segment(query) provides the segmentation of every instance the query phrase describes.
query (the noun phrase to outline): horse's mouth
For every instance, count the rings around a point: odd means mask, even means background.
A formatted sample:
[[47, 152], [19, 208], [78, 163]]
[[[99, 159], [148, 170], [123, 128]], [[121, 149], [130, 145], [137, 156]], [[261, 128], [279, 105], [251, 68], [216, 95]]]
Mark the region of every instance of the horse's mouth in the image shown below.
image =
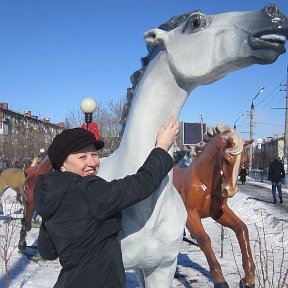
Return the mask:
[[269, 49], [274, 50], [281, 53], [285, 53], [286, 49], [285, 50], [285, 46], [287, 39], [287, 37], [288, 31], [283, 31], [283, 34], [277, 33], [273, 33], [269, 32], [265, 33], [257, 34], [250, 37], [249, 40], [251, 47], [256, 50], [263, 49]]

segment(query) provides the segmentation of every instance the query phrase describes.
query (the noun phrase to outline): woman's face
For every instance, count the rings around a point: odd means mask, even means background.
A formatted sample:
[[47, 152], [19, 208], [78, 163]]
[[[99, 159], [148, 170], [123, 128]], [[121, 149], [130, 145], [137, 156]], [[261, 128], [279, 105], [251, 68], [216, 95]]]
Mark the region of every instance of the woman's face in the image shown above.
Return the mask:
[[96, 149], [95, 145], [92, 144], [76, 152], [74, 152], [68, 155], [68, 156], [62, 165], [60, 169], [63, 172], [72, 172], [81, 176], [93, 175], [97, 174], [100, 164], [100, 162], [97, 149]]

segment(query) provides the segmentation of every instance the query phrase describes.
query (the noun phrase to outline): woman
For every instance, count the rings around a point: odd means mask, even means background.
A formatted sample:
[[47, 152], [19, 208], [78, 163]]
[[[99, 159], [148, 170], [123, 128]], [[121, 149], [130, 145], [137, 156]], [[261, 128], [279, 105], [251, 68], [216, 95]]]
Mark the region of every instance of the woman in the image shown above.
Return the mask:
[[37, 213], [42, 217], [42, 223], [39, 234], [38, 247], [40, 254], [44, 259], [53, 260], [59, 257], [62, 268], [57, 281], [54, 287], [84, 288], [125, 287], [125, 272], [120, 247], [119, 232], [121, 228], [121, 211], [126, 208], [148, 197], [155, 191], [172, 167], [174, 162], [168, 151], [179, 131], [179, 124], [172, 116], [167, 126], [162, 126], [157, 135], [155, 147], [147, 158], [144, 164], [134, 175], [127, 176], [123, 179], [108, 182], [96, 175], [99, 169], [100, 163], [97, 151], [103, 148], [104, 143], [96, 139], [92, 133], [82, 128], [67, 129], [55, 137], [48, 150], [48, 156], [55, 171], [38, 177], [34, 190], [34, 199]]

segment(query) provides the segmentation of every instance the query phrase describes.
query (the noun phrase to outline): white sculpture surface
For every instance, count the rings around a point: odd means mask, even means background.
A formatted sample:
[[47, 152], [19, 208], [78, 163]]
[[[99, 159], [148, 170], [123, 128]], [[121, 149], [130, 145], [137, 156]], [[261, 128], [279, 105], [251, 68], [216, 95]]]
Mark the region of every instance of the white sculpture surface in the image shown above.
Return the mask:
[[[154, 146], [157, 132], [161, 125], [168, 123], [169, 116], [174, 115], [177, 119], [184, 104], [191, 91], [201, 84], [208, 84], [223, 77], [228, 73], [255, 64], [266, 64], [273, 63], [285, 50], [286, 38], [288, 34], [287, 18], [281, 13], [276, 5], [267, 5], [261, 11], [249, 12], [234, 12], [208, 16], [198, 11], [175, 17], [157, 29], [153, 29], [143, 34], [150, 54], [143, 61], [143, 68], [134, 74], [133, 86], [128, 92], [128, 97], [131, 102], [127, 116], [125, 130], [119, 148], [101, 163], [99, 175], [108, 180], [124, 177], [128, 174], [133, 174], [144, 162], [148, 154]], [[141, 288], [167, 288], [171, 286], [176, 268], [177, 260], [187, 215], [185, 208], [179, 194], [172, 185], [172, 175], [170, 172], [157, 191], [147, 199], [123, 211], [123, 229], [121, 235], [121, 244], [125, 269], [133, 269], [137, 274]]]

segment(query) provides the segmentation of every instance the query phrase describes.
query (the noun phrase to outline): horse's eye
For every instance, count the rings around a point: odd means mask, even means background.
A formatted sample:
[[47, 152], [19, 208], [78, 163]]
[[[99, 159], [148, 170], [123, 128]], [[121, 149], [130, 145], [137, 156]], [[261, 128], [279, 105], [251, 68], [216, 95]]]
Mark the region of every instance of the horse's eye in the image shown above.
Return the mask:
[[228, 165], [230, 165], [232, 160], [232, 158], [230, 154], [229, 153], [225, 153], [224, 159], [223, 159], [225, 164]]
[[202, 29], [207, 26], [207, 21], [206, 17], [202, 14], [194, 14], [188, 19], [184, 27], [182, 32], [186, 31], [190, 33], [193, 32], [198, 31], [196, 30]]
[[223, 160], [224, 162], [225, 163], [223, 164], [230, 165], [230, 163], [229, 158], [228, 160], [226, 156]]
[[200, 17], [196, 17], [198, 18], [193, 19], [193, 21], [191, 21], [191, 25], [193, 28], [197, 28], [201, 25], [201, 21]]

